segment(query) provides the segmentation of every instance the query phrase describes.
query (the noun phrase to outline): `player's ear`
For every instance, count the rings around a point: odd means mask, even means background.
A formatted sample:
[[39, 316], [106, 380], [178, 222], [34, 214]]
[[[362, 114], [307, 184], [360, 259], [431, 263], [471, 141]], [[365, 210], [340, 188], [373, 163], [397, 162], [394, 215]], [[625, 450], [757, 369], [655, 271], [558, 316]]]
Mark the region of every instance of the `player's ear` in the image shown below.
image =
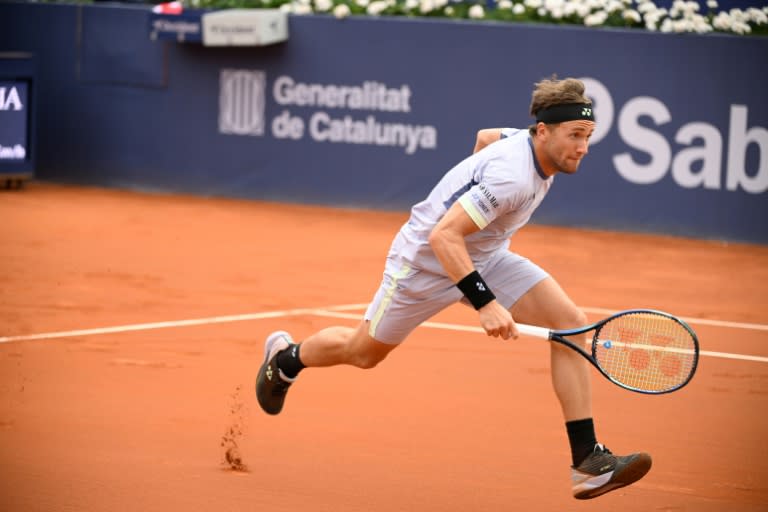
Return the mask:
[[549, 126], [547, 125], [543, 122], [538, 122], [536, 125], [536, 131], [537, 137], [541, 138], [545, 138], [546, 136], [549, 132]]

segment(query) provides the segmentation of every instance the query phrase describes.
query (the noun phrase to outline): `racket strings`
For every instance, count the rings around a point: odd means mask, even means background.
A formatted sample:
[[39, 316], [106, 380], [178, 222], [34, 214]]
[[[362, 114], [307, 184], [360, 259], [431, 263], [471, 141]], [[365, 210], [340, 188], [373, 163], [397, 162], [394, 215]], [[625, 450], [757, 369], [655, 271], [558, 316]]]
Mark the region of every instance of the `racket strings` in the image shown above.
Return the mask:
[[696, 342], [689, 330], [675, 320], [659, 314], [643, 312], [623, 315], [610, 320], [595, 335], [594, 353], [596, 361], [609, 377], [621, 385], [641, 391], [656, 393], [675, 389], [686, 383], [696, 368], [697, 358]]

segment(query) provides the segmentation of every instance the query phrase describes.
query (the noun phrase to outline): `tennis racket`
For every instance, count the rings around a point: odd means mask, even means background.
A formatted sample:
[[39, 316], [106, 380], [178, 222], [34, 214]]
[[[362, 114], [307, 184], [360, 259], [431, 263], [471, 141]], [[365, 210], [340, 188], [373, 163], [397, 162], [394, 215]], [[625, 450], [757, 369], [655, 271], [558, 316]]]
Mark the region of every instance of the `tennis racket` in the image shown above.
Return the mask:
[[[695, 332], [683, 321], [668, 313], [645, 309], [634, 309], [620, 312], [591, 325], [569, 330], [556, 330], [521, 324], [516, 324], [520, 333], [560, 343], [578, 352], [601, 372], [610, 381], [627, 390], [648, 394], [662, 394], [678, 390], [690, 381], [698, 367], [699, 343]], [[583, 334], [594, 331], [591, 343], [591, 353], [566, 337]]]

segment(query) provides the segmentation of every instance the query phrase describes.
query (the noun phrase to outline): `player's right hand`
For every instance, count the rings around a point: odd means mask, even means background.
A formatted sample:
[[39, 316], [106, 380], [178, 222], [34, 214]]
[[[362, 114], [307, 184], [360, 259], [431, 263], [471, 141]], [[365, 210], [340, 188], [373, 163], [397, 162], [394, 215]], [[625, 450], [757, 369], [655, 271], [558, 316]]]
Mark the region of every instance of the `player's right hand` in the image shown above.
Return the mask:
[[516, 340], [520, 334], [510, 312], [500, 304], [497, 300], [494, 300], [484, 306], [478, 311], [481, 326], [485, 331], [488, 336], [499, 337], [505, 340], [511, 338]]

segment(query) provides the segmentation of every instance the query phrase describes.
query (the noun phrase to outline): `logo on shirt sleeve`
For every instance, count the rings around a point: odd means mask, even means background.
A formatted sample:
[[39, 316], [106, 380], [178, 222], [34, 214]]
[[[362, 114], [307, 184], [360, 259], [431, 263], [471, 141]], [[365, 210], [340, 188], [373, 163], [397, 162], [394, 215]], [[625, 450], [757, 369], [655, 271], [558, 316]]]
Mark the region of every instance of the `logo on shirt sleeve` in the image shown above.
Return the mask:
[[481, 183], [479, 186], [479, 190], [494, 209], [498, 208], [499, 206], [498, 200], [496, 198], [487, 187], [486, 185]]

